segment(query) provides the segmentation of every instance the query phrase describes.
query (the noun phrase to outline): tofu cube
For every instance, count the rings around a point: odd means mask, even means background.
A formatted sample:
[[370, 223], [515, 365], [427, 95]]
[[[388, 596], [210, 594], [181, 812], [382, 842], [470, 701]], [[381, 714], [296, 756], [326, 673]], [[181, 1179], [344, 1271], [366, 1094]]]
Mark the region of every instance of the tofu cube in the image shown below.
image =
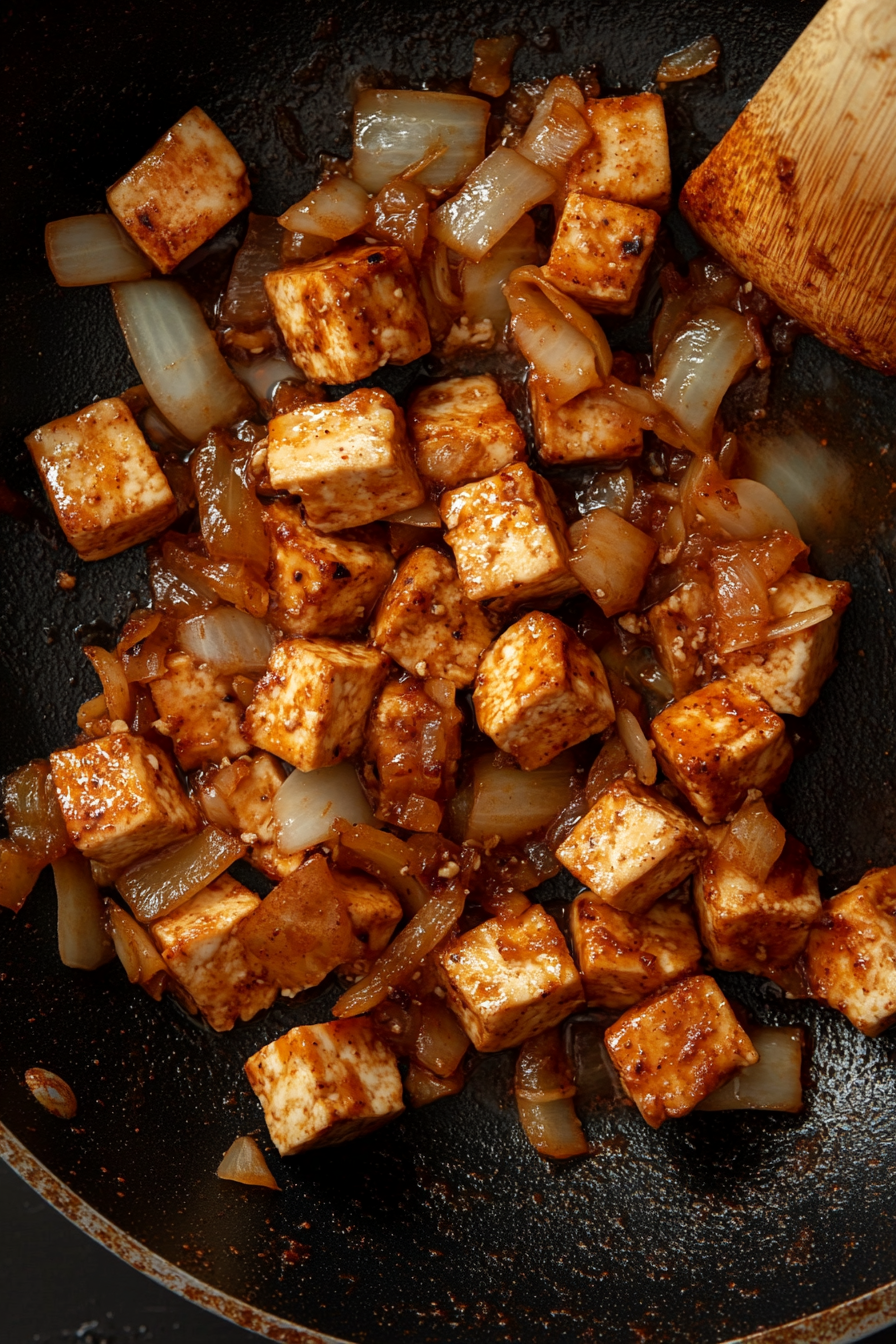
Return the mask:
[[835, 669], [839, 629], [843, 612], [850, 601], [851, 587], [847, 582], [827, 580], [791, 569], [769, 591], [769, 603], [773, 619], [779, 619], [819, 607], [829, 606], [833, 614], [816, 625], [783, 637], [722, 656], [721, 665], [728, 677], [760, 696], [779, 714], [805, 715], [818, 698], [823, 684]]
[[529, 385], [534, 434], [540, 458], [547, 464], [618, 460], [639, 456], [643, 448], [643, 435], [638, 414], [613, 396], [606, 388], [589, 389], [559, 407], [552, 404], [533, 379]]
[[99, 401], [81, 411], [46, 424], [31, 433], [25, 440], [66, 539], [84, 560], [98, 560], [112, 556], [156, 535], [177, 518], [178, 508], [167, 480], [127, 405], [117, 397]]
[[454, 552], [459, 576], [467, 596], [476, 602], [497, 598], [510, 605], [564, 598], [579, 588], [568, 567], [569, 544], [564, 520], [551, 485], [522, 462], [492, 476], [447, 492], [441, 498], [440, 509], [448, 530], [444, 539]]
[[708, 674], [706, 656], [713, 615], [712, 590], [708, 584], [690, 581], [650, 608], [647, 614], [650, 633], [657, 658], [670, 681], [675, 699], [681, 699], [699, 687]]
[[423, 503], [424, 491], [416, 472], [406, 439], [403, 413], [389, 394], [376, 387], [356, 391], [334, 402], [306, 404], [289, 413], [274, 418], [269, 425], [267, 465], [272, 488], [300, 495], [308, 523], [321, 532], [328, 533], [361, 526]]
[[671, 197], [671, 171], [667, 131], [662, 98], [652, 92], [627, 96], [587, 100], [583, 114], [592, 132], [592, 139], [571, 160], [567, 174], [567, 189], [659, 211], [667, 210]]
[[261, 904], [259, 897], [225, 873], [169, 914], [154, 923], [151, 932], [169, 972], [186, 990], [210, 1025], [218, 1032], [229, 1031], [237, 1020], [247, 1021], [272, 1004], [277, 996], [277, 986], [267, 976], [262, 966], [250, 956], [235, 934], [237, 926]]
[[92, 860], [97, 860], [112, 869], [121, 869], [140, 858], [198, 831], [200, 824], [199, 812], [185, 793], [168, 756], [139, 735], [118, 732], [74, 748], [51, 753], [50, 761], [54, 784], [65, 824], [73, 845]]
[[215, 674], [210, 665], [198, 663], [186, 653], [174, 652], [166, 656], [166, 673], [149, 684], [150, 692], [161, 722], [161, 731], [171, 739], [178, 762], [183, 770], [188, 771], [208, 762], [219, 763], [225, 758], [240, 757], [250, 750], [241, 732], [242, 706], [233, 691], [232, 678]]
[[274, 880], [281, 880], [302, 865], [304, 854], [284, 854], [277, 843], [273, 811], [274, 797], [286, 777], [283, 765], [268, 753], [258, 752], [243, 756], [223, 767], [206, 775], [199, 796], [200, 806], [211, 824], [235, 830], [250, 847], [245, 856], [248, 862]]
[[269, 582], [272, 597], [267, 619], [286, 634], [335, 637], [351, 635], [367, 623], [374, 606], [393, 576], [395, 566], [383, 529], [373, 528], [341, 533], [321, 533], [304, 523], [300, 505], [276, 500], [265, 507], [266, 525], [271, 543]]
[[675, 897], [664, 897], [643, 913], [635, 915], [602, 903], [590, 895], [582, 894], [573, 901], [570, 912], [570, 933], [589, 1008], [624, 1009], [671, 983], [698, 970], [702, 951], [694, 920], [688, 906]]
[[654, 211], [572, 191], [566, 198], [544, 273], [549, 281], [593, 311], [627, 315], [633, 313], [661, 220]]
[[706, 975], [697, 975], [678, 981], [631, 1008], [605, 1033], [605, 1044], [624, 1088], [650, 1126], [657, 1129], [666, 1119], [687, 1116], [702, 1100], [723, 1085], [741, 1069], [757, 1062], [759, 1056], [715, 981]]
[[877, 1036], [896, 1022], [896, 867], [869, 870], [856, 885], [824, 903], [809, 936], [806, 952], [807, 975], [812, 995], [841, 1012], [866, 1036]]
[[403, 914], [402, 906], [394, 893], [381, 883], [361, 872], [331, 869], [331, 874], [338, 888], [350, 921], [352, 941], [347, 960], [338, 968], [343, 974], [362, 975], [369, 971], [370, 964], [386, 949]]
[[652, 722], [652, 735], [662, 770], [709, 826], [723, 821], [740, 806], [751, 788], [770, 795], [784, 782], [794, 755], [781, 718], [770, 709], [762, 699], [728, 679], [711, 682], [667, 708]]
[[306, 772], [348, 760], [360, 750], [367, 713], [388, 674], [390, 662], [388, 656], [369, 646], [323, 639], [305, 640], [294, 638], [278, 642], [270, 657], [267, 671], [258, 683], [244, 718], [243, 731], [249, 742]]
[[492, 918], [463, 934], [451, 938], [438, 956], [439, 971], [451, 1006], [477, 1051], [488, 1053], [517, 1046], [530, 1037], [556, 1025], [585, 1004], [581, 982], [559, 927], [542, 906], [534, 904], [514, 918]]
[[130, 236], [163, 274], [171, 272], [178, 264], [208, 240], [250, 203], [251, 195], [246, 168], [238, 152], [219, 128], [199, 107], [195, 107], [179, 120], [126, 175], [122, 176], [106, 193], [109, 207]]
[[428, 547], [417, 547], [401, 561], [392, 583], [382, 598], [370, 629], [370, 639], [406, 670], [419, 677], [446, 680], [458, 687], [467, 686], [473, 681], [480, 658], [494, 637], [494, 624], [488, 614], [466, 595], [453, 565], [448, 557]]
[[412, 396], [408, 411], [408, 428], [419, 473], [423, 479], [439, 489], [451, 488], [492, 475], [526, 457], [526, 442], [518, 423], [507, 407], [494, 377], [485, 374], [447, 379], [423, 388]]
[[555, 853], [558, 860], [593, 892], [601, 902], [635, 915], [640, 915], [692, 873], [708, 845], [699, 827], [668, 800], [633, 781], [621, 777], [612, 782]]
[[417, 832], [436, 833], [442, 823], [443, 803], [453, 796], [461, 745], [461, 714], [455, 705], [455, 687], [449, 682], [429, 683], [404, 675], [386, 683], [370, 715], [364, 747], [364, 782], [379, 820]]
[[394, 1054], [380, 1041], [369, 1018], [359, 1017], [295, 1028], [258, 1051], [245, 1064], [245, 1073], [263, 1108], [269, 1134], [281, 1156], [290, 1156], [306, 1149], [339, 1144], [372, 1131], [403, 1113], [402, 1081]]
[[772, 978], [793, 965], [805, 948], [810, 927], [821, 909], [817, 874], [803, 845], [789, 835], [782, 853], [764, 882], [758, 882], [716, 850], [704, 855], [694, 879], [693, 890], [703, 942], [714, 966], [724, 970], [743, 971]]
[[264, 282], [271, 308], [293, 360], [310, 380], [330, 384], [344, 384], [364, 379], [387, 363], [404, 365], [428, 353], [431, 347], [429, 328], [413, 269], [404, 248], [384, 244], [338, 249], [312, 261], [290, 265], [265, 275]]
[[545, 612], [530, 612], [500, 635], [482, 657], [474, 688], [473, 701], [478, 725], [501, 749], [514, 757], [525, 771], [537, 769], [568, 748], [607, 728], [615, 720], [615, 711], [604, 668], [598, 656], [563, 622]]

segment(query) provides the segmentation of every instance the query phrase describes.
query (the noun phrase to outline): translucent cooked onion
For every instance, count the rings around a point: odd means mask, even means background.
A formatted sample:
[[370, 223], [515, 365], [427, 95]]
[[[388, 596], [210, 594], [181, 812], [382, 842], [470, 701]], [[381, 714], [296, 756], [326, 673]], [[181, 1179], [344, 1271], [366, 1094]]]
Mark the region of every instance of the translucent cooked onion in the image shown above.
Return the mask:
[[99, 646], [85, 646], [83, 652], [93, 666], [102, 684], [106, 708], [111, 720], [130, 723], [134, 712], [134, 701], [132, 687], [128, 680], [120, 659], [116, 654]]
[[60, 959], [67, 967], [86, 970], [94, 970], [105, 964], [115, 956], [115, 949], [106, 927], [104, 902], [92, 875], [89, 861], [80, 854], [72, 852], [52, 863], [57, 896], [57, 934]]
[[756, 353], [745, 317], [726, 308], [708, 307], [685, 324], [671, 339], [661, 360], [651, 389], [658, 402], [697, 445], [708, 447], [715, 418], [724, 395], [735, 380], [755, 359]]
[[468, 822], [466, 838], [482, 840], [497, 836], [506, 844], [512, 844], [525, 837], [548, 827], [575, 796], [576, 790], [574, 760], [569, 752], [565, 752], [546, 765], [531, 771], [524, 771], [506, 758], [496, 758], [493, 754], [478, 758], [473, 769], [473, 803]]
[[433, 502], [427, 502], [414, 508], [401, 511], [388, 517], [385, 521], [390, 523], [403, 524], [407, 526], [426, 528], [442, 527], [442, 520], [438, 508]]
[[589, 1149], [574, 1107], [575, 1084], [559, 1030], [555, 1027], [532, 1038], [521, 1046], [516, 1065], [514, 1087], [520, 1121], [530, 1143], [541, 1155], [557, 1159], [564, 1159], [586, 1153]]
[[480, 261], [522, 216], [536, 205], [551, 198], [557, 189], [554, 176], [511, 149], [499, 145], [469, 176], [460, 192], [436, 210], [430, 219], [430, 234], [438, 241], [472, 261]]
[[564, 318], [551, 302], [538, 290], [531, 286], [522, 291], [508, 283], [504, 288], [511, 314], [511, 330], [517, 346], [531, 367], [545, 401], [556, 407], [562, 406], [583, 392], [601, 385], [602, 379], [597, 369], [593, 347], [586, 337]]
[[206, 582], [195, 575], [183, 559], [187, 553], [180, 544], [169, 546], [167, 557], [162, 548], [152, 548], [149, 553], [149, 578], [154, 606], [166, 616], [175, 617], [187, 617], [207, 612], [217, 604], [219, 598]]
[[263, 617], [267, 612], [271, 595], [266, 583], [259, 576], [261, 571], [241, 560], [226, 560], [214, 559], [183, 547], [176, 541], [177, 534], [170, 534], [163, 543], [162, 552], [165, 563], [182, 575], [186, 575], [192, 583], [209, 588], [214, 595], [254, 618]]
[[299, 262], [311, 260], [332, 250], [337, 244], [333, 240], [312, 235], [286, 230], [282, 230], [280, 250], [280, 261], [281, 265], [293, 262]]
[[714, 600], [717, 646], [725, 654], [763, 640], [771, 619], [766, 579], [755, 562], [742, 547], [736, 545], [716, 547], [711, 562], [714, 587]]
[[273, 632], [264, 621], [229, 606], [220, 606], [211, 612], [181, 622], [177, 628], [176, 641], [180, 648], [202, 663], [206, 663], [217, 672], [224, 675], [260, 673], [264, 670], [275, 642]]
[[274, 1190], [280, 1189], [256, 1140], [247, 1136], [242, 1136], [233, 1141], [215, 1172], [219, 1178], [246, 1185], [259, 1186]]
[[535, 130], [531, 122], [522, 141], [516, 147], [518, 152], [551, 173], [558, 181], [563, 179], [567, 167], [571, 158], [593, 138], [591, 129], [575, 105], [562, 98], [557, 98]]
[[464, 95], [395, 90], [369, 89], [359, 95], [354, 107], [354, 141], [351, 165], [352, 177], [368, 192], [374, 194], [438, 147], [445, 149], [416, 175], [415, 181], [428, 188], [447, 189], [462, 183], [483, 157], [486, 129], [491, 109], [485, 100]]
[[585, 100], [578, 83], [569, 76], [561, 75], [551, 80], [536, 107], [523, 137], [516, 147], [519, 152], [536, 162], [542, 162], [533, 151], [534, 147], [539, 144], [549, 123], [554, 108], [561, 102], [579, 112], [584, 106]]
[[272, 401], [279, 385], [284, 382], [297, 383], [303, 380], [303, 376], [297, 368], [282, 350], [253, 359], [247, 364], [233, 362], [231, 366], [236, 377], [244, 384], [259, 403]]
[[116, 952], [130, 983], [141, 985], [156, 1001], [160, 1000], [168, 979], [167, 969], [147, 930], [135, 921], [132, 916], [113, 901], [106, 898], [106, 913], [109, 929]]
[[42, 861], [34, 859], [9, 839], [4, 838], [0, 840], [0, 906], [18, 912], [31, 892], [44, 865]]
[[269, 562], [270, 546], [264, 524], [264, 515], [253, 488], [246, 483], [235, 456], [223, 434], [211, 433], [199, 447], [192, 458], [192, 473], [196, 491], [202, 535], [211, 557], [225, 560], [243, 560], [265, 573]]
[[510, 74], [514, 56], [522, 41], [516, 34], [502, 37], [478, 39], [474, 42], [474, 53], [473, 68], [469, 83], [472, 92], [485, 94], [492, 97], [498, 97], [505, 93], [510, 86]]
[[635, 715], [623, 705], [617, 709], [616, 725], [620, 740], [634, 765], [639, 782], [646, 786], [652, 786], [657, 780], [657, 764], [649, 743]]
[[274, 800], [273, 811], [278, 846], [286, 854], [300, 853], [325, 840], [339, 818], [353, 824], [370, 824], [374, 820], [372, 810], [353, 766], [346, 762], [309, 772], [294, 771], [279, 789]]
[[539, 290], [570, 325], [586, 338], [593, 350], [597, 370], [603, 380], [610, 377], [613, 363], [613, 354], [606, 336], [594, 316], [586, 311], [577, 301], [549, 282], [540, 268], [530, 265], [514, 271], [509, 280], [505, 293], [509, 290], [513, 293], [527, 285]]
[[409, 1066], [404, 1085], [412, 1107], [416, 1109], [448, 1096], [455, 1095], [463, 1090], [465, 1079], [463, 1070], [459, 1068], [455, 1073], [446, 1077], [438, 1076], [412, 1059]]
[[138, 920], [148, 923], [172, 911], [219, 876], [247, 850], [244, 842], [209, 825], [194, 836], [132, 865], [117, 878], [116, 886]]
[[721, 49], [718, 39], [711, 34], [665, 56], [660, 63], [656, 75], [656, 82], [661, 85], [669, 83], [689, 80], [715, 69], [721, 53]]
[[589, 805], [593, 807], [601, 793], [616, 779], [624, 776], [632, 770], [633, 763], [620, 736], [614, 735], [604, 744], [591, 767], [586, 783], [586, 798]]
[[609, 508], [598, 508], [574, 523], [569, 530], [571, 549], [569, 565], [572, 572], [607, 617], [632, 610], [636, 605], [657, 549], [653, 539]]
[[246, 330], [253, 330], [269, 320], [271, 312], [263, 281], [265, 273], [279, 268], [282, 230], [275, 216], [250, 214], [246, 236], [235, 258], [222, 305], [222, 318], [225, 323]]
[[410, 256], [420, 261], [428, 234], [428, 224], [431, 206], [428, 194], [418, 183], [398, 178], [387, 183], [371, 202], [368, 229], [374, 236], [404, 247]]
[[745, 1068], [727, 1083], [702, 1101], [696, 1109], [703, 1111], [717, 1111], [750, 1109], [798, 1113], [802, 1108], [802, 1031], [800, 1027], [750, 1027], [749, 1036], [760, 1057], [757, 1063]]
[[137, 280], [150, 275], [152, 265], [112, 215], [99, 214], [71, 217], [50, 222], [46, 225], [44, 237], [47, 260], [57, 284], [64, 288]]
[[499, 337], [510, 319], [510, 310], [502, 288], [513, 271], [521, 267], [537, 262], [538, 256], [534, 220], [526, 213], [479, 262], [465, 262], [461, 268], [460, 279], [463, 311], [473, 324], [489, 320]]
[[420, 1028], [413, 1048], [415, 1059], [430, 1072], [441, 1077], [448, 1077], [458, 1069], [470, 1043], [468, 1038], [460, 1023], [445, 1001], [430, 994], [422, 1003]]
[[593, 478], [589, 484], [582, 499], [581, 507], [586, 513], [598, 507], [610, 508], [621, 517], [628, 519], [634, 502], [634, 479], [631, 469], [627, 467], [621, 470], [603, 473]]
[[355, 868], [367, 873], [390, 887], [400, 899], [405, 915], [415, 915], [429, 899], [429, 892], [422, 881], [416, 856], [409, 844], [391, 833], [368, 824], [350, 824], [345, 821], [336, 821], [332, 828], [337, 838], [333, 859], [338, 867], [349, 870]]
[[58, 1118], [68, 1120], [73, 1119], [77, 1112], [77, 1102], [75, 1094], [69, 1084], [54, 1072], [41, 1068], [30, 1068], [25, 1071], [24, 1081], [37, 1102], [47, 1111]]
[[49, 764], [43, 760], [35, 760], [11, 773], [4, 782], [4, 812], [10, 839], [31, 859], [42, 864], [58, 859], [68, 850], [70, 842], [60, 810]]
[[783, 851], [786, 840], [786, 831], [769, 811], [762, 799], [743, 805], [729, 824], [717, 850], [720, 856], [736, 866], [760, 884], [765, 882], [771, 870]]
[[135, 366], [151, 398], [164, 416], [191, 443], [198, 443], [211, 429], [231, 423], [254, 412], [254, 403], [229, 368], [205, 322], [200, 305], [175, 281], [152, 279], [112, 285], [115, 310]]
[[828, 619], [833, 615], [833, 610], [830, 606], [822, 605], [792, 614], [770, 623], [765, 632], [765, 640], [779, 639], [807, 629]]
[[732, 479], [726, 483], [726, 488], [718, 493], [710, 492], [705, 495], [701, 503], [702, 514], [710, 526], [737, 539], [758, 538], [774, 530], [782, 530], [799, 537], [798, 526], [793, 516], [781, 499], [771, 490], [760, 482], [747, 479]]
[[367, 192], [357, 182], [339, 173], [324, 182], [281, 215], [278, 222], [284, 229], [339, 241], [363, 229], [369, 217], [370, 202]]

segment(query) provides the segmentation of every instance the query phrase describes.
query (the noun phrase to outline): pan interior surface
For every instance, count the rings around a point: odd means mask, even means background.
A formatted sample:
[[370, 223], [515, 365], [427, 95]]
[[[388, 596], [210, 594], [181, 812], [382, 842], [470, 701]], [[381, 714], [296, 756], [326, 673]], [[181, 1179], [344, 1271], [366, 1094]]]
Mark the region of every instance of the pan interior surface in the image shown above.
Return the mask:
[[[516, 1121], [510, 1056], [484, 1057], [462, 1092], [353, 1144], [270, 1165], [284, 1190], [276, 1195], [215, 1180], [215, 1168], [236, 1134], [265, 1135], [261, 1112], [241, 1072], [246, 1057], [291, 1026], [325, 1019], [337, 991], [284, 1005], [222, 1037], [128, 986], [117, 962], [92, 975], [64, 969], [56, 957], [53, 882], [46, 873], [18, 918], [2, 911], [0, 1121], [73, 1192], [153, 1252], [214, 1289], [306, 1328], [351, 1341], [443, 1341], [466, 1334], [483, 1341], [719, 1342], [824, 1310], [896, 1279], [896, 1044], [891, 1033], [870, 1042], [825, 1007], [784, 999], [772, 984], [745, 975], [719, 978], [764, 1024], [804, 1024], [810, 1043], [810, 1076], [802, 1115], [704, 1114], [651, 1131], [623, 1100], [598, 1102], [583, 1117], [592, 1154], [563, 1165], [542, 1160], [528, 1145]], [[519, 32], [515, 79], [597, 68], [604, 93], [645, 88], [664, 53], [713, 32], [723, 47], [718, 71], [665, 92], [677, 191], [817, 10], [816, 1], [669, 0], [665, 3], [460, 4], [170, 4], [148, 8], [71, 5], [48, 16], [16, 1], [7, 11], [5, 272], [7, 301], [1, 474], [23, 501], [1, 517], [3, 772], [70, 740], [78, 705], [96, 690], [80, 645], [110, 637], [133, 605], [148, 600], [142, 549], [88, 566], [64, 545], [21, 442], [25, 432], [137, 382], [105, 289], [57, 290], [42, 255], [46, 220], [97, 210], [106, 187], [188, 108], [198, 103], [234, 141], [251, 169], [255, 211], [277, 214], [313, 186], [320, 153], [347, 154], [353, 82], [435, 87], [469, 74], [474, 37]], [[841, 636], [840, 668], [799, 730], [799, 758], [786, 787], [780, 819], [809, 847], [829, 896], [872, 867], [896, 862], [896, 666], [893, 521], [888, 506], [896, 456], [896, 397], [887, 381], [801, 337], [790, 360], [775, 369], [767, 414], [749, 438], [782, 432], [836, 456], [841, 468], [812, 552], [822, 574], [852, 581], [856, 593]], [[79, 1117], [69, 1126], [40, 1111], [21, 1082], [26, 1067], [54, 1069], [75, 1088]], [[647, 328], [634, 323], [613, 341], [644, 344]], [[696, 248], [674, 217], [669, 225], [681, 250]], [[58, 569], [77, 575], [73, 593], [55, 585]]]

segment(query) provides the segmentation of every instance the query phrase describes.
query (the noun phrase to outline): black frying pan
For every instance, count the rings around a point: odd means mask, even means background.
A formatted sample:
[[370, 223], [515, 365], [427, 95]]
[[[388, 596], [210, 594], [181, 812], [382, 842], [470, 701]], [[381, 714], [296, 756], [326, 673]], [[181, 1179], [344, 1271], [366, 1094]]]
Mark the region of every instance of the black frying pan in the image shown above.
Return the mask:
[[[804, 1022], [811, 1042], [811, 1082], [802, 1116], [701, 1115], [651, 1132], [628, 1106], [604, 1104], [585, 1117], [593, 1155], [565, 1165], [543, 1162], [527, 1145], [516, 1121], [505, 1056], [486, 1058], [463, 1092], [350, 1146], [271, 1164], [285, 1191], [277, 1196], [216, 1181], [213, 1170], [235, 1134], [263, 1132], [262, 1116], [240, 1073], [246, 1056], [291, 1025], [326, 1018], [333, 995], [287, 1006], [222, 1038], [129, 987], [116, 963], [93, 975], [66, 970], [55, 957], [53, 885], [44, 878], [17, 919], [0, 912], [0, 1109], [5, 1154], [31, 1182], [87, 1229], [180, 1291], [278, 1339], [442, 1340], [720, 1341], [821, 1312], [820, 1321], [764, 1339], [853, 1338], [896, 1313], [896, 1222], [891, 1191], [896, 1165], [896, 1084], [892, 1035], [870, 1042], [825, 1008], [786, 1002], [750, 976], [721, 979], [765, 1023]], [[598, 65], [605, 90], [642, 88], [663, 53], [710, 31], [723, 43], [719, 71], [666, 93], [678, 181], [706, 154], [816, 10], [815, 0], [693, 0], [425, 5], [264, 3], [67, 5], [50, 11], [15, 0], [5, 19], [3, 261], [9, 297], [4, 324], [3, 473], [30, 502], [2, 518], [3, 771], [69, 740], [78, 703], [96, 690], [79, 643], [108, 637], [147, 588], [141, 551], [86, 566], [62, 542], [20, 440], [29, 429], [136, 381], [104, 289], [58, 291], [42, 258], [45, 221], [98, 208], [105, 188], [194, 102], [218, 121], [254, 169], [256, 210], [278, 212], [312, 186], [319, 151], [347, 152], [351, 78], [372, 69], [413, 85], [467, 74], [473, 37], [517, 30], [527, 39], [515, 62], [519, 78]], [[814, 552], [824, 574], [851, 579], [857, 592], [843, 631], [841, 667], [799, 732], [801, 755], [788, 783], [782, 818], [810, 847], [829, 895], [872, 866], [896, 862], [893, 515], [886, 510], [896, 417], [893, 385], [802, 338], [788, 366], [776, 369], [767, 423], [794, 422], [828, 439], [850, 466], [850, 484], [834, 499], [831, 538]], [[21, 1082], [29, 1065], [54, 1068], [75, 1087], [81, 1112], [69, 1126], [40, 1111]], [[78, 575], [73, 594], [54, 586], [57, 568]], [[619, 344], [645, 341], [645, 325], [618, 334]], [[685, 253], [694, 245], [673, 218], [671, 230]], [[419, 370], [392, 372], [399, 392]]]

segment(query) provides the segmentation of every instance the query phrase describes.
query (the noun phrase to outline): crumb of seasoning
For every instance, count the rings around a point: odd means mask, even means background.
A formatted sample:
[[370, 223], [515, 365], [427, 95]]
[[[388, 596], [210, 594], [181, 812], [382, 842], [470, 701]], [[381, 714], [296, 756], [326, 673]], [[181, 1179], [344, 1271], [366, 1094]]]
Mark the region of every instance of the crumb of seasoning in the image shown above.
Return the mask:
[[58, 587], [64, 591], [70, 591], [75, 588], [77, 581], [76, 576], [64, 570], [60, 570], [56, 572], [56, 582]]

